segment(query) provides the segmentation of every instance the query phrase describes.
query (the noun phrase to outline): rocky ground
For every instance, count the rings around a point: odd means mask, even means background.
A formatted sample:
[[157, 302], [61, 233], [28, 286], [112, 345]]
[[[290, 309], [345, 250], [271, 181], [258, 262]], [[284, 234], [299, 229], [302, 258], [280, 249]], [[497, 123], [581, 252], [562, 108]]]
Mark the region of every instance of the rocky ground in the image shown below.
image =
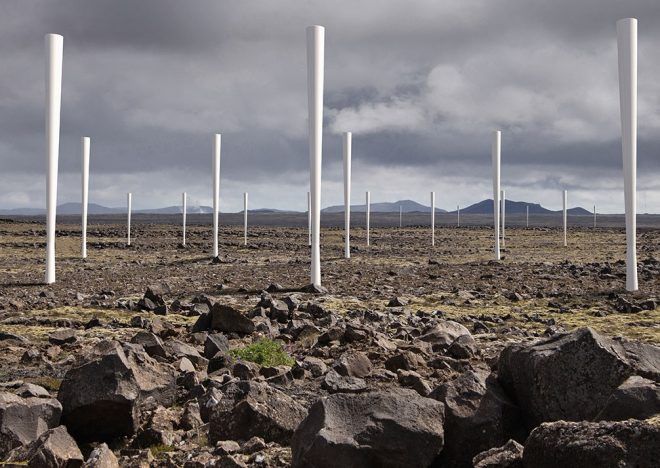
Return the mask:
[[180, 227], [171, 224], [138, 222], [129, 248], [125, 244], [125, 227], [113, 223], [89, 226], [88, 260], [80, 260], [80, 233], [75, 224], [58, 225], [57, 284], [43, 286], [44, 226], [41, 222], [0, 221], [0, 456], [10, 466], [123, 466], [470, 467], [583, 467], [656, 466], [660, 457], [660, 260], [660, 229], [644, 229], [638, 235], [640, 292], [625, 293], [624, 234], [619, 228], [573, 228], [569, 233], [569, 248], [562, 247], [562, 233], [557, 228], [508, 229], [503, 261], [491, 262], [491, 230], [485, 227], [437, 228], [435, 249], [430, 246], [429, 228], [375, 228], [367, 248], [363, 230], [354, 228], [352, 259], [343, 259], [342, 230], [327, 227], [322, 234], [324, 291], [309, 290], [307, 231], [299, 228], [253, 227], [245, 247], [240, 227], [221, 228], [220, 257], [211, 262], [209, 226], [190, 226], [186, 248], [180, 246]]

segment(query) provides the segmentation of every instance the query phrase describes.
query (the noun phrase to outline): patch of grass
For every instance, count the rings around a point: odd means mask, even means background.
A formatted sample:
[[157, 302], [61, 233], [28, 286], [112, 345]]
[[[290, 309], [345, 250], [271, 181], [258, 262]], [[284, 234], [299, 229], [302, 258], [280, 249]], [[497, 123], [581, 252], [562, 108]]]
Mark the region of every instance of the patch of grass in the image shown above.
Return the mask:
[[61, 386], [62, 380], [54, 377], [46, 376], [38, 376], [34, 377], [26, 378], [25, 381], [38, 385], [43, 387], [51, 392], [57, 392]]
[[165, 453], [171, 452], [175, 450], [172, 446], [164, 444], [160, 444], [152, 446], [149, 449], [154, 457], [154, 458], [158, 458], [162, 457]]
[[263, 338], [245, 347], [232, 350], [229, 352], [233, 357], [256, 363], [262, 366], [270, 367], [274, 366], [283, 365], [291, 366], [296, 362], [283, 348], [281, 342]]

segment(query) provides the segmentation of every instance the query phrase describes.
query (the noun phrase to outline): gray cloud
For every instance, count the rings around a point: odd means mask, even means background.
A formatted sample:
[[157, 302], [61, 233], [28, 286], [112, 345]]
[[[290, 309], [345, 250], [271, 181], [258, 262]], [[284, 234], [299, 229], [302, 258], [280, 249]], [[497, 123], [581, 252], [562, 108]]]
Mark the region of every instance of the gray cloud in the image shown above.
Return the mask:
[[0, 194], [2, 207], [39, 206], [44, 194], [43, 34], [54, 31], [65, 36], [60, 179], [60, 201], [79, 199], [80, 136], [92, 136], [92, 202], [121, 205], [124, 191], [136, 191], [136, 208], [171, 204], [184, 189], [206, 204], [209, 200], [212, 133], [223, 132], [222, 194], [226, 209], [240, 209], [242, 192], [249, 189], [251, 201], [259, 206], [304, 208], [308, 177], [306, 84], [304, 29], [309, 23], [326, 25], [326, 73], [324, 163], [324, 204], [340, 202], [340, 131], [354, 131], [354, 191], [371, 188], [375, 199], [416, 198], [424, 202], [430, 189], [447, 192], [438, 204], [463, 205], [489, 195], [490, 133], [495, 127], [503, 130], [503, 181], [521, 198], [553, 204], [551, 194], [565, 186], [573, 190], [572, 202], [588, 205], [597, 197], [604, 210], [622, 210], [615, 20], [632, 15], [640, 18], [639, 73], [639, 185], [647, 204], [660, 207], [660, 64], [655, 59], [660, 40], [660, 11], [655, 0], [562, 0], [551, 2], [536, 0], [475, 0], [396, 2], [251, 1], [86, 0], [6, 0], [0, 5]]

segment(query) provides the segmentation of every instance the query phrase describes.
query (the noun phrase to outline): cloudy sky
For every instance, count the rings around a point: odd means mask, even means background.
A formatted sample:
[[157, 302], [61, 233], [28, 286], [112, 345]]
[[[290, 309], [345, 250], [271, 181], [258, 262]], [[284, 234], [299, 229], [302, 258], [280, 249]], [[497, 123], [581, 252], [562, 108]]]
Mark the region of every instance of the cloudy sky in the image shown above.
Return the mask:
[[367, 189], [375, 202], [411, 198], [428, 204], [428, 192], [435, 189], [439, 207], [463, 206], [493, 196], [490, 178], [490, 139], [493, 128], [503, 131], [502, 182], [510, 199], [538, 202], [559, 210], [562, 190], [568, 188], [570, 205], [598, 206], [600, 211], [623, 212], [623, 203], [615, 20], [630, 16], [639, 18], [639, 121], [638, 186], [640, 211], [660, 212], [660, 8], [657, 0], [350, 0], [214, 0], [0, 0], [0, 208], [45, 206], [44, 76], [44, 34], [56, 33], [64, 35], [64, 60], [59, 202], [80, 200], [80, 136], [92, 137], [90, 202], [121, 207], [129, 190], [137, 209], [178, 204], [181, 191], [188, 191], [192, 204], [210, 204], [212, 133], [223, 133], [221, 202], [223, 211], [239, 211], [244, 190], [250, 192], [251, 207], [306, 209], [308, 166], [305, 27], [314, 23], [326, 26], [325, 125], [323, 153], [323, 206], [341, 203], [341, 131], [353, 131], [353, 203], [361, 203]]

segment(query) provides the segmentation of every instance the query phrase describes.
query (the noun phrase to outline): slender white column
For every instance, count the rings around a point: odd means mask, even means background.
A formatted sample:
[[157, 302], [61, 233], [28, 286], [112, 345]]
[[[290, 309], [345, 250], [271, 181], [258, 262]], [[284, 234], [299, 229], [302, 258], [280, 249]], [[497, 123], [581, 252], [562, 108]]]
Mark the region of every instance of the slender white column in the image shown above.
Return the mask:
[[493, 133], [492, 145], [491, 149], [492, 155], [493, 186], [494, 230], [494, 241], [495, 239], [494, 254], [495, 260], [500, 260], [500, 249], [499, 230], [500, 226], [499, 211], [500, 185], [500, 171], [501, 149], [501, 131], [498, 130]]
[[248, 192], [245, 192], [244, 195], [244, 245], [247, 245], [247, 239], [248, 217]]
[[182, 245], [185, 246], [186, 244], [186, 229], [187, 207], [187, 193], [183, 191], [182, 196]]
[[369, 246], [370, 244], [370, 193], [368, 190], [366, 193], [366, 245]]
[[563, 238], [564, 238], [563, 242], [565, 247], [567, 246], [567, 190], [564, 190], [563, 193]]
[[89, 172], [90, 142], [90, 137], [82, 137], [82, 191], [81, 218], [82, 240], [82, 250], [81, 254], [83, 259], [87, 258], [87, 227], [88, 205]]
[[526, 206], [526, 226], [528, 229], [529, 225], [529, 206]]
[[461, 206], [457, 205], [457, 227], [460, 227], [460, 207]]
[[596, 220], [597, 214], [596, 209], [596, 205], [594, 205], [593, 210], [593, 227], [596, 228]]
[[633, 18], [627, 18], [617, 21], [618, 59], [622, 144], [622, 149], [627, 247], [626, 252], [626, 288], [629, 292], [638, 290], [636, 243], [636, 184], [637, 160], [637, 20]]
[[345, 258], [350, 258], [350, 213], [351, 183], [351, 168], [352, 146], [352, 132], [345, 132], [343, 135], [343, 151], [344, 173], [344, 204], [345, 238]]
[[502, 247], [505, 247], [506, 243], [505, 231], [505, 227], [506, 205], [506, 201], [505, 190], [501, 190], [501, 215], [502, 237]]
[[430, 192], [431, 208], [431, 243], [433, 247], [435, 244], [435, 194], [434, 192]]
[[309, 191], [307, 193], [307, 203], [308, 225], [308, 246], [312, 246], [312, 227], [311, 206], [311, 195]]
[[311, 283], [316, 286], [321, 286], [320, 247], [320, 217], [321, 195], [322, 145], [324, 66], [324, 49], [325, 29], [321, 26], [315, 25], [307, 28], [307, 67], [309, 130], [310, 160], [311, 223], [311, 234], [312, 238], [311, 253], [311, 266], [310, 270]]
[[127, 245], [130, 246], [131, 244], [131, 223], [132, 201], [132, 195], [129, 191], [129, 193], [127, 193]]
[[399, 209], [399, 228], [403, 227], [402, 226], [402, 207], [400, 204]]
[[55, 282], [55, 240], [57, 193], [57, 184], [59, 153], [60, 125], [63, 49], [63, 36], [48, 33], [45, 37], [46, 59], [46, 135], [47, 157], [46, 202], [47, 209], [46, 230], [47, 235], [46, 252], [46, 261], [45, 284], [51, 284]]
[[215, 134], [214, 137], [213, 162], [213, 258], [218, 257], [219, 253], [218, 239], [219, 211], [219, 207], [220, 199], [219, 195], [220, 189], [220, 175], [221, 153], [221, 134]]

